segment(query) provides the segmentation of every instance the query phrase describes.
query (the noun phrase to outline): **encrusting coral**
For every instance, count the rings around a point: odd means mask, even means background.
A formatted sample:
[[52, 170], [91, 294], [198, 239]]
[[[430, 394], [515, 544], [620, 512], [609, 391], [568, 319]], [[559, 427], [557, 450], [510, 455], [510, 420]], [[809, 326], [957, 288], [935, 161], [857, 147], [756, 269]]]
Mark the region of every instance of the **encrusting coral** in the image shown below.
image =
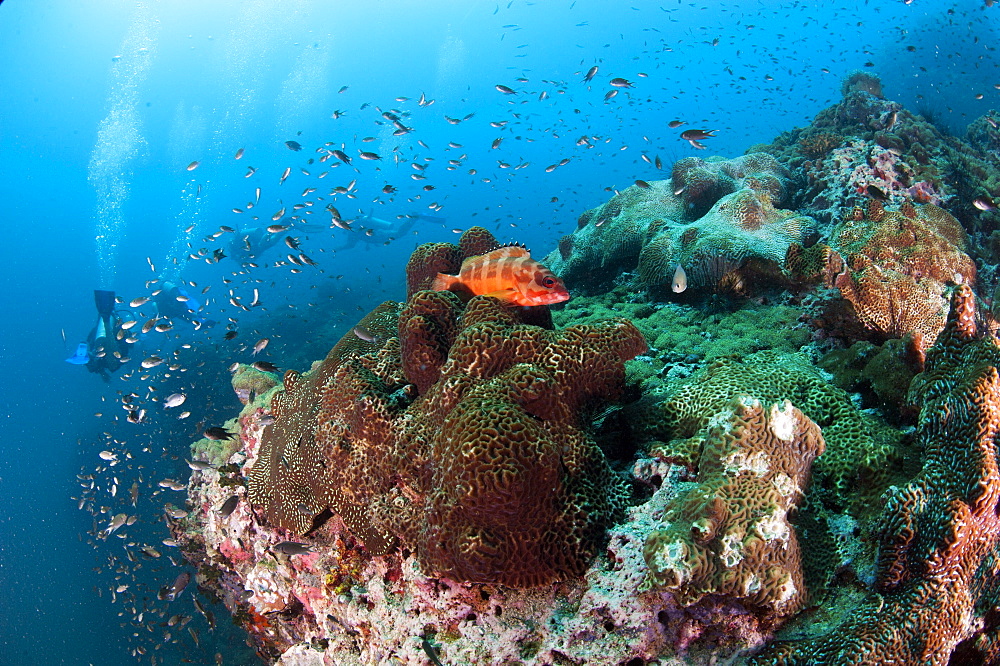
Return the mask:
[[806, 597], [798, 539], [787, 517], [803, 497], [813, 459], [825, 450], [819, 427], [787, 400], [764, 408], [760, 401], [742, 395], [711, 420], [706, 433], [702, 433], [696, 486], [682, 492], [666, 505], [661, 526], [649, 535], [644, 550], [651, 583], [672, 590], [683, 605], [690, 605], [709, 595], [721, 595], [766, 611], [774, 618], [797, 613]]
[[676, 441], [692, 438], [737, 396], [749, 395], [769, 404], [778, 401], [789, 400], [809, 418], [822, 428], [827, 453], [817, 459], [814, 470], [821, 481], [842, 492], [850, 488], [865, 489], [870, 493], [883, 491], [899, 454], [897, 447], [898, 436], [862, 414], [853, 406], [846, 392], [830, 384], [800, 355], [780, 355], [764, 350], [741, 360], [725, 358], [715, 360], [705, 368], [680, 384], [658, 402], [645, 401], [626, 407], [638, 436], [652, 443], [654, 453], [693, 467], [693, 461], [680, 459], [670, 451]]
[[857, 207], [833, 232], [829, 243], [845, 257], [847, 268], [833, 280], [843, 297], [852, 303], [857, 317], [865, 326], [886, 336], [898, 338], [909, 332], [919, 335], [924, 347], [930, 346], [944, 325], [947, 303], [944, 295], [948, 285], [961, 284], [975, 285], [976, 266], [967, 254], [966, 234], [957, 220], [944, 210], [932, 204], [904, 203], [895, 210], [887, 208], [877, 201], [871, 201], [865, 211]]
[[779, 665], [885, 663], [926, 664], [933, 666], [961, 663], [995, 663], [1000, 657], [1000, 626], [995, 617], [1000, 595], [1000, 512], [1000, 472], [998, 468], [996, 438], [1000, 429], [1000, 346], [994, 336], [977, 333], [975, 296], [967, 284], [954, 290], [947, 326], [927, 355], [926, 370], [912, 382], [908, 400], [920, 406], [917, 437], [924, 450], [923, 469], [910, 483], [889, 489], [883, 498], [885, 508], [877, 528], [878, 546], [875, 586], [836, 628], [822, 635], [813, 627], [807, 640], [800, 633], [795, 641], [776, 643], [753, 662]]
[[811, 218], [775, 208], [769, 196], [750, 188], [745, 188], [722, 197], [702, 218], [687, 225], [664, 226], [644, 247], [639, 257], [638, 272], [641, 282], [650, 289], [662, 291], [670, 286], [677, 264], [686, 270], [687, 287], [741, 293], [747, 291], [750, 284], [758, 287], [760, 275], [767, 273], [767, 265], [773, 266], [772, 273], [777, 276], [790, 244], [802, 241], [813, 225]]

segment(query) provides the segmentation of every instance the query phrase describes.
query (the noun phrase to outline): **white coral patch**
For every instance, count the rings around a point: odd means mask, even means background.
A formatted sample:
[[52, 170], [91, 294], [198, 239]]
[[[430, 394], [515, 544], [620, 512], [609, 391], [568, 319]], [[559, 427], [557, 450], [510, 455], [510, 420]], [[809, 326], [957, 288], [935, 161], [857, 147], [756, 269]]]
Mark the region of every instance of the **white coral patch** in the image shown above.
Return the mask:
[[729, 533], [721, 539], [722, 549], [719, 557], [725, 567], [732, 568], [736, 566], [744, 559], [742, 537], [736, 533]]
[[787, 399], [783, 403], [771, 405], [769, 417], [769, 426], [771, 431], [775, 437], [782, 441], [789, 442], [793, 440], [795, 436], [798, 421], [794, 414], [792, 404]]
[[652, 559], [653, 568], [661, 575], [666, 572], [672, 571], [677, 575], [678, 585], [684, 584], [690, 577], [690, 570], [686, 562], [687, 546], [680, 540], [666, 543], [657, 550]]
[[773, 513], [757, 522], [754, 528], [758, 535], [767, 542], [777, 540], [781, 540], [787, 544], [790, 534], [790, 527], [786, 519], [786, 511], [783, 509], [776, 509]]
[[785, 578], [781, 585], [777, 588], [776, 606], [779, 606], [787, 604], [795, 598], [798, 592], [791, 575], [786, 574]]
[[778, 472], [772, 480], [772, 483], [777, 491], [785, 498], [791, 498], [801, 490], [792, 478], [783, 472]]
[[743, 592], [744, 596], [748, 596], [758, 592], [761, 588], [760, 579], [755, 574], [751, 574], [745, 581], [744, 590]]
[[737, 451], [723, 459], [727, 474], [737, 475], [743, 472], [750, 472], [759, 478], [765, 475], [770, 469], [770, 461], [765, 452], [761, 451], [754, 452], [749, 456], [740, 451]]

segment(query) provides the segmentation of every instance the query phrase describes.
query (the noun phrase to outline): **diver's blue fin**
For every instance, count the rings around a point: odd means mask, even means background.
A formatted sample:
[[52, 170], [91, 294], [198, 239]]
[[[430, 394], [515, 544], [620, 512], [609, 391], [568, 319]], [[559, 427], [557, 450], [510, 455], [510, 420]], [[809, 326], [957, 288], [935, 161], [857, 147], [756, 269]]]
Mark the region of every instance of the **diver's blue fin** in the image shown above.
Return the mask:
[[115, 292], [108, 290], [94, 290], [95, 303], [99, 314], [102, 319], [110, 317], [114, 311], [115, 305]]
[[76, 365], [84, 365], [88, 363], [90, 359], [89, 356], [87, 343], [79, 343], [75, 353], [72, 357], [65, 359], [67, 363], [70, 363]]

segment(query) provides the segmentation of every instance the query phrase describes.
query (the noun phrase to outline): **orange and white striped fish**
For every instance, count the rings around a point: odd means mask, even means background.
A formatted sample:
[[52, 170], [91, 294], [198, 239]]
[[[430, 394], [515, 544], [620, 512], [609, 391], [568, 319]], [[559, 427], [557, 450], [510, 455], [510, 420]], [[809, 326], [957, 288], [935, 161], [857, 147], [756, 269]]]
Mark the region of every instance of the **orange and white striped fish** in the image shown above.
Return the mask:
[[465, 259], [457, 276], [439, 273], [430, 287], [435, 290], [449, 290], [467, 294], [492, 296], [512, 305], [531, 306], [553, 304], [568, 300], [570, 296], [562, 281], [543, 265], [531, 258], [528, 250], [521, 246], [503, 246], [486, 254]]

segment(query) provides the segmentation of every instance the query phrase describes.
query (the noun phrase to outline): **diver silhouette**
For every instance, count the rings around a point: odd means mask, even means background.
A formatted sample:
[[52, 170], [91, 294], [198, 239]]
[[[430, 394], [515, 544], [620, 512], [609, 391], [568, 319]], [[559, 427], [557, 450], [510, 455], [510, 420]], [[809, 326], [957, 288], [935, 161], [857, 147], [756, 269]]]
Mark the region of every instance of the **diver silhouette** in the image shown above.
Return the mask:
[[110, 375], [128, 361], [130, 343], [126, 340], [120, 318], [115, 311], [115, 292], [108, 290], [95, 290], [94, 295], [98, 316], [96, 324], [88, 334], [85, 341], [78, 344], [75, 354], [65, 361], [75, 365], [85, 365], [89, 371], [100, 375], [105, 382], [110, 381]]

